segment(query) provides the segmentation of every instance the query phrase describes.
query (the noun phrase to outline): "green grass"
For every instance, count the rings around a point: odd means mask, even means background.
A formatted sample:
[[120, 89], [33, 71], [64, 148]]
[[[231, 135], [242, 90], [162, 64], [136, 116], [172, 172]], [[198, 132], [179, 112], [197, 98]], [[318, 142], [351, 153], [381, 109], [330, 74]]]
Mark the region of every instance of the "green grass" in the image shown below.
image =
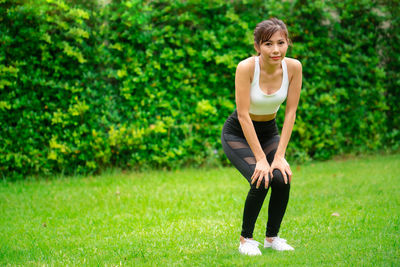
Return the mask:
[[[0, 265], [85, 265], [164, 266], [168, 265], [191, 266], [385, 266], [400, 266], [400, 154], [383, 156], [367, 156], [340, 161], [317, 162], [302, 166], [292, 166], [293, 176], [289, 205], [281, 227], [280, 236], [287, 240], [296, 250], [281, 252], [262, 249], [263, 255], [258, 257], [241, 256], [237, 251], [244, 202], [248, 189], [248, 183], [235, 168], [210, 169], [189, 169], [167, 172], [129, 173], [113, 172], [95, 177], [56, 178], [51, 180], [8, 182], [0, 183]], [[257, 222], [254, 236], [257, 241], [263, 241], [267, 216], [269, 192]], [[331, 216], [335, 211], [341, 216]]]

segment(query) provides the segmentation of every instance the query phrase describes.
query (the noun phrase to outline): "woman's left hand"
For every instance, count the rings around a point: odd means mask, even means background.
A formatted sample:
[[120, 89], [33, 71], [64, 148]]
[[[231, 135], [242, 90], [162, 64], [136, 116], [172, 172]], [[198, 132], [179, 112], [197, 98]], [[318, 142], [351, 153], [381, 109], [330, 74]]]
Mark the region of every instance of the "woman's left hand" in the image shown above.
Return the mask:
[[[292, 174], [290, 167], [288, 163], [284, 157], [275, 157], [271, 165], [271, 167], [269, 171], [272, 178], [273, 174], [273, 170], [276, 169], [280, 170], [283, 176], [285, 184], [289, 183], [288, 182], [288, 178], [289, 178], [289, 182], [291, 182]], [[286, 176], [288, 175], [289, 177]]]

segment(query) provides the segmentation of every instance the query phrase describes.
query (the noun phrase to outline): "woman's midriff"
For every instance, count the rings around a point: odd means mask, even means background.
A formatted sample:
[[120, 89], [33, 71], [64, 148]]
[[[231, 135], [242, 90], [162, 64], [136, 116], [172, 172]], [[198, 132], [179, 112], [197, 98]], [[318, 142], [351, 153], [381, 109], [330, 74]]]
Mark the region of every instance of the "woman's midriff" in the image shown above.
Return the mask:
[[276, 117], [276, 113], [264, 115], [258, 115], [250, 113], [249, 112], [250, 118], [254, 121], [269, 121], [275, 118]]

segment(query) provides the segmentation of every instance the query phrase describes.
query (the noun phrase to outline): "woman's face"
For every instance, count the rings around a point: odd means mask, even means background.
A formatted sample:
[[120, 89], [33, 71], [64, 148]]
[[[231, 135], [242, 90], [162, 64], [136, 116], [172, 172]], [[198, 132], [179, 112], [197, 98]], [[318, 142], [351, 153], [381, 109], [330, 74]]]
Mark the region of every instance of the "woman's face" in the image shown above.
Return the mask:
[[288, 44], [286, 39], [285, 38], [285, 37], [281, 31], [278, 31], [273, 34], [269, 40], [261, 44], [257, 45], [255, 43], [255, 48], [258, 53], [260, 53], [260, 55], [264, 62], [267, 62], [271, 64], [276, 64], [280, 63], [285, 56], [288, 48]]

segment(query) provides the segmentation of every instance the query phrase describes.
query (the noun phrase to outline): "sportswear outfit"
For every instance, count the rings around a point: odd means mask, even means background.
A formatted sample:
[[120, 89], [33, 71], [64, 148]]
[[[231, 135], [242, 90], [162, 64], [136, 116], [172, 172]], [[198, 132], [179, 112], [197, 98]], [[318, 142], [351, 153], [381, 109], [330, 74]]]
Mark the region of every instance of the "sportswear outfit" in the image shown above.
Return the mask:
[[[269, 178], [269, 185], [266, 190], [264, 180], [257, 190], [256, 183], [251, 184], [251, 177], [255, 170], [256, 162], [255, 157], [245, 137], [238, 119], [236, 108], [224, 123], [221, 135], [221, 142], [225, 153], [227, 157], [231, 162], [247, 180], [250, 184], [250, 188], [244, 206], [242, 228], [241, 235], [245, 238], [252, 238], [256, 220], [263, 204], [265, 198], [270, 186], [271, 188], [271, 195], [268, 210], [268, 220], [266, 228], [266, 237], [277, 237], [278, 233], [287, 205], [289, 199], [290, 183], [285, 184], [282, 173], [277, 169], [273, 169], [273, 179]], [[288, 75], [286, 63], [283, 58], [282, 63], [283, 76], [281, 88], [273, 94], [267, 94], [262, 91], [259, 85], [260, 68], [259, 63], [259, 57], [255, 57], [255, 68], [250, 90], [250, 107], [249, 112], [257, 115], [268, 114], [272, 114], [278, 111], [280, 104], [286, 99], [289, 85]], [[257, 136], [261, 146], [266, 156], [267, 161], [271, 165], [275, 155], [279, 142], [280, 138], [275, 119], [268, 121], [252, 121]], [[277, 241], [281, 241], [285, 239], [277, 239]]]

